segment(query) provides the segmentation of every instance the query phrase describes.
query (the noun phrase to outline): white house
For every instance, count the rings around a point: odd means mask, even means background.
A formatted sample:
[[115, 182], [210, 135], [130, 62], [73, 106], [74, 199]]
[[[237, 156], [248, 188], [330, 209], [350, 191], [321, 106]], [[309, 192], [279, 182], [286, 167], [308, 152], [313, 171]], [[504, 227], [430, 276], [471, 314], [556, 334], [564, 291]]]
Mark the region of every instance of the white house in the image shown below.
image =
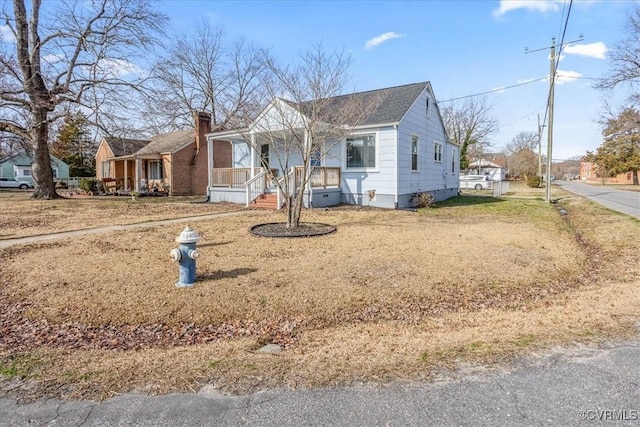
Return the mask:
[[506, 178], [506, 168], [496, 163], [483, 159], [479, 159], [469, 164], [468, 169], [474, 174], [480, 175], [484, 175], [488, 176], [491, 181], [504, 181]]
[[[342, 203], [391, 208], [412, 207], [412, 194], [430, 192], [437, 202], [457, 195], [459, 183], [459, 146], [447, 140], [442, 118], [430, 82], [417, 83], [336, 97], [336, 102], [352, 99], [377, 99], [376, 105], [359, 124], [351, 129], [349, 136], [337, 141], [326, 141], [328, 153], [313, 160], [310, 184], [305, 190], [305, 206], [324, 207]], [[249, 204], [264, 193], [270, 193], [269, 177], [295, 176], [297, 172], [295, 156], [289, 156], [288, 169], [282, 171], [281, 153], [269, 152], [276, 149], [265, 137], [265, 132], [277, 131], [282, 118], [274, 120], [276, 110], [281, 113], [283, 105], [288, 106], [287, 127], [279, 126], [283, 132], [303, 117], [304, 106], [275, 98], [246, 129], [213, 132], [206, 135], [209, 146], [209, 175], [208, 192], [211, 203], [223, 201]], [[218, 168], [211, 147], [214, 141], [228, 141], [232, 147], [232, 168]]]

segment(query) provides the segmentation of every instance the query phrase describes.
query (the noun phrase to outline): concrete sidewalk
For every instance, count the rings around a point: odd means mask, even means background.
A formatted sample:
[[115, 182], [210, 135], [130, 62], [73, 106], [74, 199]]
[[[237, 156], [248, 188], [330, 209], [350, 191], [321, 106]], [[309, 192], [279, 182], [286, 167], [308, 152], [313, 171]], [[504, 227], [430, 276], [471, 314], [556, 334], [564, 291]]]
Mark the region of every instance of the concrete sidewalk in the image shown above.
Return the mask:
[[198, 394], [172, 394], [154, 397], [137, 394], [122, 395], [102, 402], [46, 400], [23, 404], [7, 398], [0, 398], [0, 426], [232, 426], [368, 425], [493, 426], [533, 425], [566, 426], [591, 425], [640, 425], [640, 339], [603, 347], [579, 346], [551, 350], [498, 369], [469, 368], [453, 373], [445, 373], [433, 383], [416, 383], [291, 391], [287, 390], [267, 391], [244, 396], [224, 396], [206, 387]]
[[235, 216], [250, 213], [255, 213], [261, 211], [249, 210], [236, 211], [210, 214], [172, 219], [152, 221], [123, 225], [117, 225], [70, 231], [41, 235], [24, 237], [20, 238], [0, 240], [0, 249], [19, 244], [34, 243], [45, 241], [85, 235], [95, 234], [113, 231], [129, 230], [137, 228], [150, 227], [162, 225], [181, 223], [194, 222], [228, 216]]

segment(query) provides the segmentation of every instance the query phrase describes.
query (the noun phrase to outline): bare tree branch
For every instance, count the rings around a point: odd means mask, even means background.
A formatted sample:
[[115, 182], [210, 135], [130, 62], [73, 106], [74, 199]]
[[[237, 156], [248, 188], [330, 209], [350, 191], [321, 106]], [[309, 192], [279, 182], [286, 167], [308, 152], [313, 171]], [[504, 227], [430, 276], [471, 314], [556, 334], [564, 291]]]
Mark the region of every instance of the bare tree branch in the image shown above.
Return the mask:
[[145, 90], [146, 75], [129, 60], [138, 54], [147, 53], [146, 49], [156, 41], [155, 36], [161, 32], [166, 17], [154, 11], [149, 0], [103, 0], [92, 2], [77, 0], [62, 0], [55, 2], [32, 0], [28, 9], [25, 0], [13, 0], [13, 14], [4, 13], [9, 26], [15, 35], [15, 44], [4, 43], [0, 47], [0, 66], [4, 72], [0, 77], [0, 112], [3, 118], [12, 109], [19, 108], [22, 112], [14, 111], [18, 126], [4, 125], [0, 131], [14, 134], [29, 141], [34, 155], [33, 172], [35, 186], [34, 197], [52, 198], [56, 197], [49, 157], [49, 125], [71, 110], [71, 105], [81, 109], [96, 124], [100, 124], [104, 115], [113, 115], [112, 123], [127, 119], [127, 112], [132, 112], [132, 97]]

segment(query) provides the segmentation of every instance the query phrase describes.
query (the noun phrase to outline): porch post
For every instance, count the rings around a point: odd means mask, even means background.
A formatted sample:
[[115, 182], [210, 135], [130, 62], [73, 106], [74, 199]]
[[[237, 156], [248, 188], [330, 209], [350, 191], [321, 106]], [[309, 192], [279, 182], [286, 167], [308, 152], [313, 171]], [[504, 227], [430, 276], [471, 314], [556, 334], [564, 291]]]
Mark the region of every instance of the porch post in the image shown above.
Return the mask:
[[252, 179], [255, 175], [254, 171], [255, 165], [256, 152], [255, 147], [255, 141], [256, 143], [255, 134], [251, 132], [250, 155], [250, 160], [251, 164], [250, 171], [250, 176]]
[[124, 186], [123, 191], [130, 191], [130, 189], [128, 185], [128, 161], [126, 158], [124, 161]]
[[140, 192], [141, 169], [141, 163], [140, 159], [136, 158], [134, 159], [135, 165], [135, 183], [134, 187], [136, 192]]
[[208, 164], [207, 162], [208, 171], [207, 176], [208, 174], [208, 187], [212, 187], [213, 185], [213, 170], [212, 172], [214, 165], [213, 142], [211, 139], [207, 138], [207, 142]]

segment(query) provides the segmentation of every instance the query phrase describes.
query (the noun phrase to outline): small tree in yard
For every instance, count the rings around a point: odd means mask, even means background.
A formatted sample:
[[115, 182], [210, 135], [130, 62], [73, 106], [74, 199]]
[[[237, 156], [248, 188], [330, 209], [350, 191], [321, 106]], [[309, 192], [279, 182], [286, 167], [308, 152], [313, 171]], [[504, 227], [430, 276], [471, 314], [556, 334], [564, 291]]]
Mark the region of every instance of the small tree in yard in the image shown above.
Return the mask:
[[97, 148], [95, 143], [90, 139], [87, 128], [88, 122], [85, 117], [80, 113], [75, 114], [71, 114], [65, 117], [62, 124], [58, 130], [56, 139], [51, 146], [51, 150], [52, 154], [68, 164], [70, 176], [77, 177], [91, 177], [95, 176], [95, 168], [93, 159]]
[[525, 179], [536, 174], [539, 160], [535, 151], [538, 141], [537, 133], [529, 132], [520, 132], [513, 138], [511, 142], [506, 145], [505, 150], [507, 154], [507, 162], [511, 176], [518, 177], [522, 177]]
[[0, 13], [12, 39], [0, 43], [0, 133], [13, 134], [28, 142], [33, 158], [34, 198], [57, 198], [50, 161], [49, 140], [50, 126], [66, 115], [71, 106], [91, 115], [93, 123], [101, 123], [105, 120], [122, 123], [116, 112], [121, 114], [133, 105], [132, 98], [144, 88], [145, 75], [129, 58], [144, 55], [155, 41], [154, 37], [161, 29], [166, 17], [153, 11], [149, 0], [98, 0], [90, 2], [75, 0], [52, 2], [13, 0], [13, 11], [1, 8]]
[[[365, 92], [342, 96], [349, 80], [348, 71], [353, 60], [343, 52], [328, 53], [323, 50], [322, 45], [318, 45], [300, 55], [301, 64], [290, 67], [280, 67], [272, 61], [266, 61], [269, 71], [269, 79], [263, 83], [274, 100], [257, 123], [262, 123], [261, 128], [255, 129], [262, 141], [268, 141], [270, 158], [275, 159], [286, 175], [292, 166], [299, 166], [298, 173], [274, 181], [286, 200], [287, 228], [295, 228], [299, 226], [305, 190], [309, 184], [312, 171], [320, 159], [331, 154], [332, 149], [343, 140], [378, 107], [384, 95]], [[260, 146], [254, 141], [253, 148], [259, 152]], [[262, 162], [265, 169], [270, 166]], [[247, 135], [246, 141], [253, 141]]]

